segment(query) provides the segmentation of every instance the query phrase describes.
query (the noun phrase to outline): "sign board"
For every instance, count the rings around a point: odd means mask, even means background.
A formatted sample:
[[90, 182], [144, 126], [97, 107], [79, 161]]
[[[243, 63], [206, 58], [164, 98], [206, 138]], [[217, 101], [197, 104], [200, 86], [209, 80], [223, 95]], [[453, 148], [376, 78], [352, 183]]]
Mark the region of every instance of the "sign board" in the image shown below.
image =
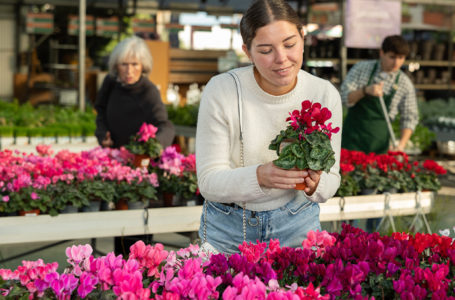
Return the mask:
[[96, 21], [96, 35], [99, 36], [111, 37], [117, 34], [118, 34], [119, 28], [119, 22], [117, 17], [112, 17], [110, 18], [97, 18]]
[[[71, 35], [78, 35], [79, 33], [79, 16], [75, 15], [71, 15], [69, 16], [68, 27], [68, 34]], [[86, 15], [86, 36], [93, 36], [95, 33], [95, 26], [94, 16]]]
[[54, 30], [54, 25], [53, 14], [49, 13], [37, 13], [29, 12], [28, 14], [27, 12], [26, 23], [26, 32], [30, 34], [45, 34], [52, 33]]
[[348, 0], [346, 5], [345, 24], [345, 46], [355, 48], [370, 48], [375, 49], [379, 48], [385, 36], [401, 34], [401, 1], [395, 0]]

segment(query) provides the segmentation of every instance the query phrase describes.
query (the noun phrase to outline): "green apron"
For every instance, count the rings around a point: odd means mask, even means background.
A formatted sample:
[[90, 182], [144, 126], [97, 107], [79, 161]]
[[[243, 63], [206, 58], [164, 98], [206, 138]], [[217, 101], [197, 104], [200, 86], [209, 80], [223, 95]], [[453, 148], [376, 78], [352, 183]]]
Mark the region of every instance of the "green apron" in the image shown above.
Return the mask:
[[[342, 148], [360, 151], [367, 153], [373, 152], [378, 154], [387, 153], [389, 146], [390, 135], [380, 102], [379, 97], [366, 95], [353, 106], [348, 109], [348, 113], [344, 122], [342, 134]], [[394, 86], [389, 94], [383, 96], [385, 104], [388, 109], [395, 94], [400, 74], [397, 74]], [[368, 85], [372, 84], [374, 74], [378, 67], [379, 62], [375, 64], [369, 78]]]

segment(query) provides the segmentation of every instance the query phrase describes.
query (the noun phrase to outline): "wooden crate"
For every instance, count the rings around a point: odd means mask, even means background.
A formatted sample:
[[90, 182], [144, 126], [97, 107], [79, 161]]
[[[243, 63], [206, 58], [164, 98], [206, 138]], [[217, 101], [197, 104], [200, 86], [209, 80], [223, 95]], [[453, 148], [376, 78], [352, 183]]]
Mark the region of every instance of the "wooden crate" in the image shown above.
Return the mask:
[[188, 50], [172, 48], [170, 50], [170, 71], [169, 82], [180, 85], [191, 84], [191, 83], [206, 84], [212, 76], [218, 74], [218, 58], [226, 55], [227, 51], [225, 50]]

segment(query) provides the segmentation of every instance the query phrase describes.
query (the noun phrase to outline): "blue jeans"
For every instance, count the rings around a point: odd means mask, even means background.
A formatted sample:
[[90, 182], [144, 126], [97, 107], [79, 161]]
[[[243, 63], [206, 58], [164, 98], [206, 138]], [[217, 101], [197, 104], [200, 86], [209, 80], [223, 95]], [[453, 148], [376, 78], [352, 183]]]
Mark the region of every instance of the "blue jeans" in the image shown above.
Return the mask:
[[[321, 229], [319, 218], [320, 209], [318, 204], [307, 200], [298, 200], [294, 199], [284, 206], [274, 210], [257, 212], [245, 210], [246, 222], [246, 240], [254, 243], [258, 240], [261, 242], [268, 242], [272, 239], [278, 239], [281, 246], [296, 247], [301, 247], [303, 239], [306, 239], [307, 232], [311, 230], [315, 231]], [[206, 232], [207, 242], [211, 244], [217, 251], [224, 253], [231, 254], [239, 252], [238, 246], [243, 243], [243, 209], [236, 205], [233, 207], [221, 203], [206, 201], [205, 206], [207, 217]], [[199, 234], [200, 238], [204, 243], [204, 212], [202, 213]]]

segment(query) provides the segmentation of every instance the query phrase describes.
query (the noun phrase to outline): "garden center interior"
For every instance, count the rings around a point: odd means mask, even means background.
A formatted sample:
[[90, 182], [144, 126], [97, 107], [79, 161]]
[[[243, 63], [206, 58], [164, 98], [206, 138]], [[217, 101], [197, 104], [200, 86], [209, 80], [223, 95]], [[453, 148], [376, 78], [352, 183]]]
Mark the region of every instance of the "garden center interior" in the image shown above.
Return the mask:
[[[195, 137], [198, 106], [203, 89], [212, 76], [250, 63], [242, 49], [239, 22], [251, 1], [231, 0], [0, 0], [0, 151], [15, 150], [28, 153], [37, 153], [36, 146], [42, 144], [51, 145], [55, 153], [64, 149], [77, 153], [97, 147], [94, 104], [102, 82], [107, 73], [109, 55], [120, 40], [133, 34], [145, 39], [152, 55], [154, 64], [149, 78], [158, 88], [176, 130], [175, 144], [188, 156], [195, 153]], [[384, 223], [378, 232], [385, 233], [410, 230], [438, 233], [448, 228], [454, 230], [449, 236], [455, 236], [455, 137], [455, 0], [362, 0], [370, 6], [390, 5], [392, 9], [384, 9], [375, 16], [371, 9], [362, 15], [358, 0], [287, 0], [301, 17], [305, 32], [305, 45], [302, 69], [329, 81], [338, 89], [352, 66], [358, 62], [379, 57], [379, 37], [383, 37], [382, 28], [401, 35], [408, 41], [411, 50], [402, 68], [414, 84], [418, 100], [420, 120], [405, 151], [412, 161], [434, 160], [448, 171], [438, 178], [440, 186], [431, 192], [417, 192], [404, 197], [389, 194], [372, 196], [369, 209], [374, 206], [377, 212], [349, 211], [351, 205], [360, 207], [354, 196], [339, 196], [321, 209], [323, 230], [339, 231], [343, 222], [358, 217], [363, 228], [368, 217], [383, 217]], [[180, 249], [195, 241], [201, 210], [201, 197], [190, 200], [173, 200], [176, 207], [159, 209], [179, 209], [175, 214], [170, 210], [159, 211], [155, 208], [125, 212], [112, 217], [99, 212], [80, 221], [75, 213], [67, 217], [38, 215], [25, 217], [7, 216], [0, 205], [0, 268], [16, 268], [23, 259], [53, 261], [65, 266], [65, 247], [77, 244], [90, 244], [101, 254], [113, 251], [113, 237], [126, 230], [125, 236], [152, 232], [154, 242], [163, 243], [167, 249]], [[348, 36], [375, 27], [365, 25], [378, 16], [392, 18], [376, 28], [375, 38], [367, 41]], [[131, 230], [123, 228], [116, 218], [125, 218], [124, 225], [131, 221]], [[400, 130], [397, 121], [392, 124], [396, 133]], [[60, 124], [50, 124], [50, 119], [64, 122]], [[395, 207], [389, 201], [403, 202]]]

